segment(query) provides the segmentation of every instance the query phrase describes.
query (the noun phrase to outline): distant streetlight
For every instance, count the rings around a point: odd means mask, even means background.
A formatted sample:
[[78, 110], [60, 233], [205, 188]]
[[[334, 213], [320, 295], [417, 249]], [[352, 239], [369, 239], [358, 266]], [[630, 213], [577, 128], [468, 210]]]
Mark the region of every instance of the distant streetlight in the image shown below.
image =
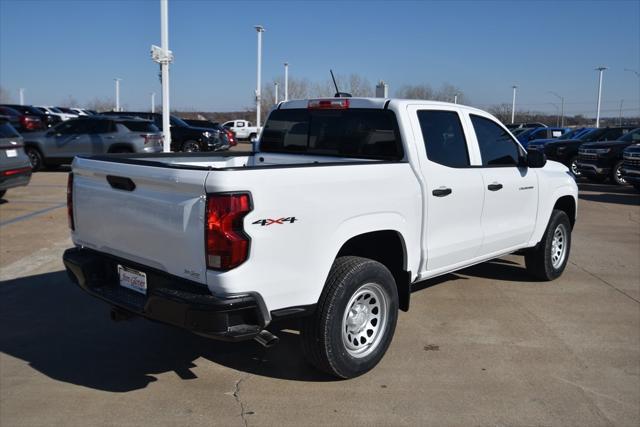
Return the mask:
[[548, 104], [552, 105], [556, 110], [556, 127], [559, 126], [560, 114], [560, 108], [557, 104], [549, 102]]
[[561, 100], [561, 119], [560, 126], [563, 127], [564, 127], [564, 97], [560, 95], [553, 91], [549, 91], [547, 92], [555, 96]]
[[279, 86], [277, 82], [275, 82], [274, 85], [274, 104], [278, 105], [278, 86]]
[[122, 79], [120, 78], [116, 78], [114, 79], [115, 83], [115, 96], [116, 104], [115, 111], [119, 112], [120, 111], [120, 81], [122, 81]]
[[608, 68], [604, 66], [600, 66], [600, 67], [595, 68], [595, 70], [599, 71], [599, 77], [598, 92], [597, 105], [596, 126], [597, 129], [599, 126], [600, 118], [601, 98], [602, 90], [603, 72]]
[[20, 88], [19, 91], [20, 105], [24, 105], [24, 94], [25, 90], [24, 88]]
[[285, 62], [284, 65], [285, 80], [284, 83], [284, 101], [288, 101], [288, 66], [289, 66], [288, 62]]
[[253, 26], [257, 32], [258, 41], [257, 42], [257, 77], [256, 100], [256, 125], [259, 130], [261, 123], [261, 77], [262, 55], [262, 34], [265, 30], [263, 26], [259, 25]]
[[515, 107], [516, 95], [517, 85], [513, 85], [512, 87], [513, 91], [512, 105], [511, 124], [513, 124], [515, 120]]
[[155, 113], [155, 92], [152, 92], [151, 95], [151, 113]]
[[457, 104], [458, 102], [458, 95], [460, 94], [456, 93], [454, 96], [454, 104]]

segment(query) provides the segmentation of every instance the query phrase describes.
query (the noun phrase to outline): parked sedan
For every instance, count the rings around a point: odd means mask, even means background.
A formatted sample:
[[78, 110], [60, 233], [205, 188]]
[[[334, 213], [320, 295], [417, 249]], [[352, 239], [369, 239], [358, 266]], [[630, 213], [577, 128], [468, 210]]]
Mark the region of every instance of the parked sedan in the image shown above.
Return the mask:
[[22, 138], [8, 120], [0, 118], [0, 199], [4, 197], [8, 189], [20, 186], [25, 186], [29, 183], [32, 171], [31, 165], [28, 157], [25, 152]]
[[151, 121], [134, 118], [126, 118], [94, 116], [87, 118], [79, 118], [66, 121], [48, 131], [29, 134], [25, 135], [25, 150], [30, 158], [33, 169], [38, 170], [44, 167], [70, 163], [76, 155], [90, 155], [110, 153], [127, 153], [140, 152], [153, 153], [162, 151], [162, 135], [159, 130]]
[[544, 151], [548, 159], [557, 161], [562, 163], [569, 167], [572, 173], [576, 176], [581, 176], [580, 172], [577, 165], [579, 147], [584, 143], [590, 142], [607, 141], [614, 141], [620, 138], [628, 132], [634, 129], [634, 127], [609, 127], [605, 128], [598, 128], [577, 138], [565, 140], [559, 140], [547, 143], [544, 147]]
[[640, 143], [640, 128], [627, 133], [617, 141], [613, 141], [586, 143], [580, 146], [577, 165], [580, 173], [589, 179], [595, 182], [603, 182], [609, 177], [612, 183], [618, 185], [627, 184], [622, 174], [623, 162], [623, 151], [631, 145]]
[[625, 181], [633, 186], [636, 190], [640, 192], [640, 144], [636, 144], [626, 148], [623, 153], [623, 159], [622, 176]]

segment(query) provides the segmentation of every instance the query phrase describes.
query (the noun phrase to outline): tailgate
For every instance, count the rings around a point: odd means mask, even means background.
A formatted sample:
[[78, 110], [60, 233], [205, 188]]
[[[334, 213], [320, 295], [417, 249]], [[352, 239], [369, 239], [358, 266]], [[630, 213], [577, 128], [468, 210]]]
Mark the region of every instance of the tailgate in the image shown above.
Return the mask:
[[75, 230], [72, 234], [75, 243], [201, 283], [206, 283], [206, 272], [204, 230], [205, 194], [204, 185], [208, 170], [191, 170], [138, 165], [80, 158], [75, 158], [73, 166], [73, 198]]

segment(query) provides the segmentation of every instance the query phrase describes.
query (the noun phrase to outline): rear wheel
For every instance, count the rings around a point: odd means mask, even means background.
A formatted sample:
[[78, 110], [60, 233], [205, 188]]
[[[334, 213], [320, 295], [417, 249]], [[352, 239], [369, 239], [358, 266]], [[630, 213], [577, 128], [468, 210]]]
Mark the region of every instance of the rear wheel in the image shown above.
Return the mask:
[[529, 249], [525, 255], [525, 262], [527, 270], [530, 274], [539, 279], [545, 281], [554, 280], [562, 274], [568, 261], [571, 244], [571, 226], [569, 218], [565, 212], [560, 210], [554, 209], [542, 239], [536, 247]]
[[340, 378], [352, 378], [365, 373], [377, 365], [384, 355], [391, 342], [396, 326], [398, 311], [398, 298], [396, 285], [393, 276], [385, 266], [373, 260], [348, 255], [335, 260], [314, 314], [303, 321], [302, 334], [303, 349], [307, 358], [316, 368]]
[[573, 156], [570, 161], [569, 164], [570, 170], [575, 177], [581, 177], [582, 175], [578, 168], [578, 160], [577, 156]]
[[611, 172], [611, 180], [614, 184], [619, 185], [623, 185], [627, 184], [626, 180], [624, 179], [622, 175], [622, 171], [623, 161], [621, 160], [616, 163]]
[[200, 148], [199, 144], [195, 141], [186, 141], [182, 146], [182, 151], [185, 152], [197, 152], [201, 151]]
[[44, 165], [43, 163], [43, 159], [42, 155], [38, 149], [33, 147], [25, 147], [25, 151], [29, 158], [33, 171], [37, 171], [42, 169]]

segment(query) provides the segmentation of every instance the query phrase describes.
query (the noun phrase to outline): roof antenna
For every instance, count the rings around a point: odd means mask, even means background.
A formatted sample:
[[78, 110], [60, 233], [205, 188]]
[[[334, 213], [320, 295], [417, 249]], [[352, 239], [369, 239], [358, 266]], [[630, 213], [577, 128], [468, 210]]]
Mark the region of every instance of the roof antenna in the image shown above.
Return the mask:
[[352, 97], [352, 95], [350, 93], [342, 92], [339, 91], [337, 83], [333, 73], [331, 69], [330, 68], [330, 72], [336, 92], [334, 96], [335, 98], [346, 97]]

